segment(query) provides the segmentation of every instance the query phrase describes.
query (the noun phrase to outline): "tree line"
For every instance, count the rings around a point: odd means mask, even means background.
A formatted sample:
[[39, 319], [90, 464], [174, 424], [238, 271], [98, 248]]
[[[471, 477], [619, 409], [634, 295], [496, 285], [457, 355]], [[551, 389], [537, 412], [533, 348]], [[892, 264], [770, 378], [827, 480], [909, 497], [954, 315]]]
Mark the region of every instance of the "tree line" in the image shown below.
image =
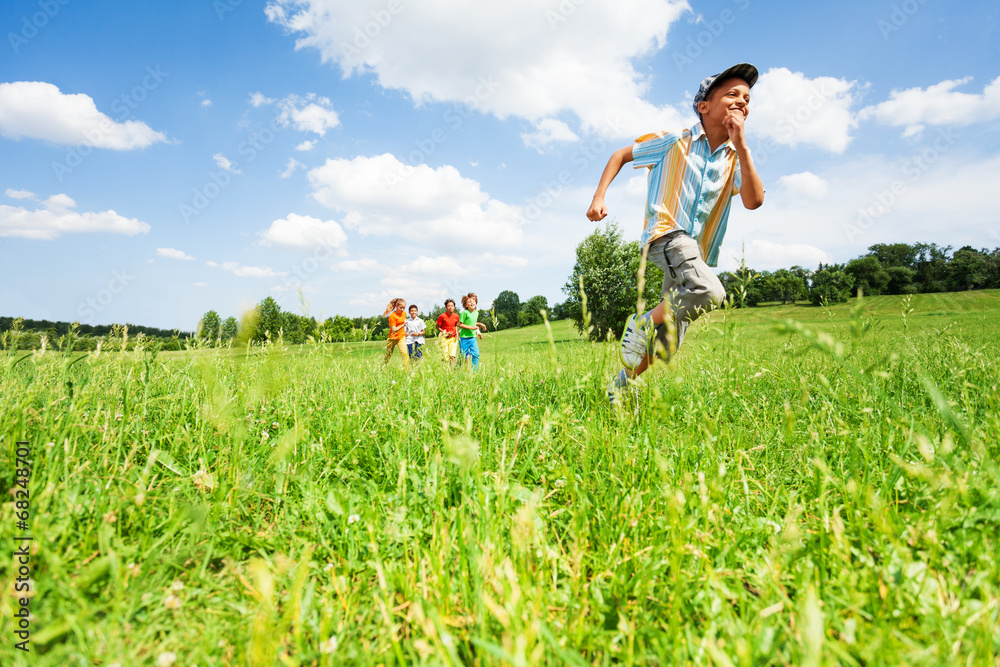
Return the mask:
[[[906, 294], [1000, 288], [1000, 247], [991, 251], [965, 246], [953, 252], [951, 246], [921, 243], [872, 244], [866, 254], [842, 264], [820, 264], [814, 271], [798, 266], [770, 271], [756, 271], [746, 265], [733, 272], [721, 272], [719, 276], [732, 307], [751, 307], [769, 303], [792, 304], [804, 300], [816, 306], [844, 302], [859, 292], [867, 295]], [[603, 340], [610, 336], [619, 336], [629, 314], [635, 312], [639, 292], [637, 287], [641, 250], [637, 241], [625, 242], [618, 224], [610, 222], [602, 229], [597, 229], [577, 246], [574, 269], [562, 290], [568, 297], [561, 307], [563, 313], [574, 321], [581, 332], [587, 329], [592, 340]], [[648, 262], [645, 267], [643, 295], [647, 308], [659, 302], [663, 271]]]

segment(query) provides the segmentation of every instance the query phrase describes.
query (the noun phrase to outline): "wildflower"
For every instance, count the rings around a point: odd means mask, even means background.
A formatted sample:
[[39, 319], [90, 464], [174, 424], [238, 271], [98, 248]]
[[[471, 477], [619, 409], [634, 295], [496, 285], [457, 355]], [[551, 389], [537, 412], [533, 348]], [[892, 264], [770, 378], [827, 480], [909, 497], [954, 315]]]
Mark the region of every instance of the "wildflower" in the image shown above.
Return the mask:
[[332, 636], [326, 641], [321, 643], [320, 646], [321, 653], [330, 654], [334, 653], [338, 647], [338, 641], [336, 636]]
[[349, 525], [357, 522], [360, 520], [360, 516], [357, 514], [351, 514], [348, 518], [348, 523]]
[[135, 562], [130, 562], [126, 567], [128, 574], [133, 577], [138, 577], [141, 573], [141, 567], [134, 563]]
[[170, 588], [173, 592], [179, 592], [184, 589], [184, 583], [179, 580], [175, 580], [172, 584]]
[[177, 596], [173, 595], [168, 595], [164, 600], [164, 606], [168, 609], [175, 610], [181, 608], [181, 601]]
[[265, 441], [266, 440], [269, 438], [269, 434], [266, 430], [262, 432], [262, 437]]
[[272, 423], [272, 427], [275, 429], [279, 428], [279, 423], [275, 421], [275, 422]]
[[157, 667], [171, 667], [176, 661], [177, 657], [175, 653], [171, 652], [163, 652], [157, 659]]
[[213, 491], [216, 485], [214, 478], [214, 476], [203, 469], [200, 469], [192, 475], [192, 482], [197, 489], [204, 491]]
[[117, 510], [112, 510], [112, 511], [104, 514], [103, 517], [104, 521], [108, 523], [115, 523], [117, 520]]

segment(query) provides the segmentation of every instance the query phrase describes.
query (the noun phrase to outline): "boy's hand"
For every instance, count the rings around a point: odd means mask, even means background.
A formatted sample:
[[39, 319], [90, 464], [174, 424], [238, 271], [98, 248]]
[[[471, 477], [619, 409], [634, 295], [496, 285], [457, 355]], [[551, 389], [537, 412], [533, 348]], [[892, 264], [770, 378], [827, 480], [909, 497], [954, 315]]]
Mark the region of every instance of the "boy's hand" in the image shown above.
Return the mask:
[[729, 112], [723, 121], [723, 126], [727, 129], [729, 138], [734, 147], [745, 145], [745, 138], [744, 125], [746, 116], [744, 111], [738, 110]]
[[603, 198], [597, 198], [595, 197], [590, 206], [586, 214], [588, 219], [596, 222], [604, 219], [607, 215], [608, 211]]

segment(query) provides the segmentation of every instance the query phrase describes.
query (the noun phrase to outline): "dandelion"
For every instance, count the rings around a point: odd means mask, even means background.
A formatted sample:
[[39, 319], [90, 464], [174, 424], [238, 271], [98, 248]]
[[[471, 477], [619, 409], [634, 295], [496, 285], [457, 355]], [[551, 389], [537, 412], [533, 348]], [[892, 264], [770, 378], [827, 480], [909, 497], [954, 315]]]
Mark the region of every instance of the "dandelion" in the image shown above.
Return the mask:
[[348, 523], [349, 525], [357, 522], [360, 520], [360, 516], [357, 514], [351, 514], [348, 518]]
[[176, 661], [177, 657], [175, 653], [171, 652], [164, 652], [158, 656], [157, 661], [157, 667], [171, 667]]

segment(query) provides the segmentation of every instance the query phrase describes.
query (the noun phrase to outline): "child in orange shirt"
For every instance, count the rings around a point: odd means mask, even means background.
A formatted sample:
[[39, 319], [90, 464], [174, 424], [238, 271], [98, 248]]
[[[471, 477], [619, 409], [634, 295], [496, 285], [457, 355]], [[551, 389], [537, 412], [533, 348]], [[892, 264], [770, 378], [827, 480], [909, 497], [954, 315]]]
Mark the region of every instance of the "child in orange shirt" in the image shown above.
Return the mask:
[[402, 357], [405, 371], [409, 369], [409, 359], [405, 341], [406, 301], [401, 298], [395, 298], [386, 307], [383, 316], [388, 316], [389, 330], [387, 341], [384, 363], [388, 365], [394, 350], [398, 348]]

